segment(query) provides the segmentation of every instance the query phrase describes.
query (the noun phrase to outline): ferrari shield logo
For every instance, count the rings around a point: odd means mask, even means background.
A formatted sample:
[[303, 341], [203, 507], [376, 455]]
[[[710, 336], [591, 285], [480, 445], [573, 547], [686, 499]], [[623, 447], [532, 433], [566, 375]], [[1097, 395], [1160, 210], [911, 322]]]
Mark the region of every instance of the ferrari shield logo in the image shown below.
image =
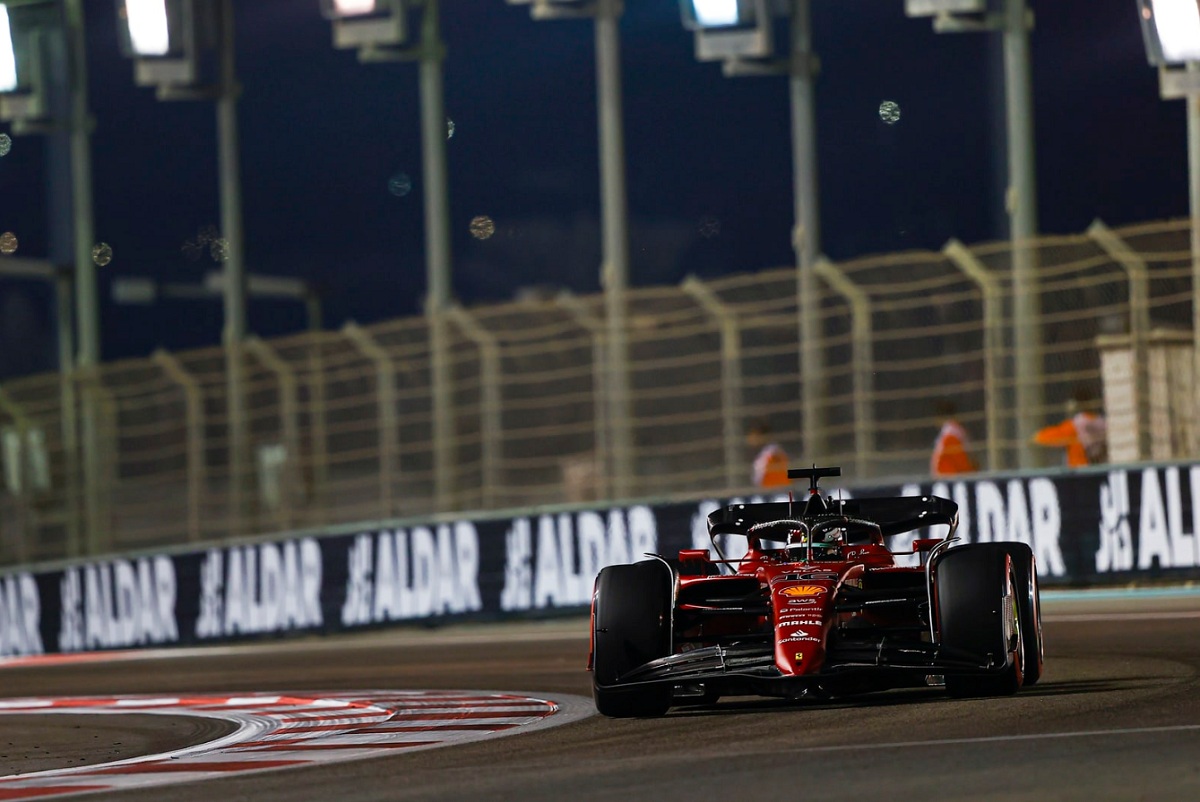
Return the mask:
[[827, 591], [824, 587], [812, 585], [797, 585], [781, 590], [784, 596], [795, 598], [800, 597], [809, 597], [818, 595]]
[[804, 655], [802, 652], [796, 652], [794, 658], [795, 663], [799, 663], [803, 661]]

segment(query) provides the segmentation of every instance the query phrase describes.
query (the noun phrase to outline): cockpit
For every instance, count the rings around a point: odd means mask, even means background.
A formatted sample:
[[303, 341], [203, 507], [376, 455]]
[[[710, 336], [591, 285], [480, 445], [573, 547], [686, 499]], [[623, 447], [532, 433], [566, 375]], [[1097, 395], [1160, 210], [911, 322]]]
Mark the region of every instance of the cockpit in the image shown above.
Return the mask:
[[753, 524], [746, 532], [752, 549], [762, 552], [766, 555], [796, 560], [827, 560], [840, 558], [840, 549], [845, 546], [883, 545], [883, 536], [877, 523], [840, 514], [828, 514], [800, 519], [779, 519]]

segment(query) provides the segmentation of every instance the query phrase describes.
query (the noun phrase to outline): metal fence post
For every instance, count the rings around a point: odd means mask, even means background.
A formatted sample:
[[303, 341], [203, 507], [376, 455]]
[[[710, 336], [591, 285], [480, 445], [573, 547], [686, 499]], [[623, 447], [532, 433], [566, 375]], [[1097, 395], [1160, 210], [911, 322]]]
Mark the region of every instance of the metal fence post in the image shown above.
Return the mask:
[[119, 460], [117, 430], [118, 426], [117, 403], [111, 392], [104, 386], [97, 367], [80, 367], [76, 375], [83, 386], [84, 427], [85, 469], [84, 473], [86, 506], [88, 522], [88, 553], [94, 555], [102, 553], [104, 549], [112, 547], [112, 500], [119, 474]]
[[503, 452], [501, 363], [500, 350], [496, 337], [488, 331], [468, 312], [460, 306], [455, 305], [446, 310], [449, 317], [479, 349], [481, 368], [481, 491], [482, 503], [485, 508], [491, 508], [495, 504], [499, 482], [499, 470]]
[[251, 335], [246, 341], [246, 348], [264, 367], [275, 375], [279, 384], [280, 404], [280, 429], [286, 457], [283, 479], [284, 492], [281, 499], [280, 524], [286, 529], [295, 520], [293, 516], [293, 503], [296, 497], [296, 489], [300, 486], [298, 464], [300, 452], [299, 443], [299, 392], [295, 372], [276, 352], [273, 348], [256, 336]]
[[592, 385], [594, 428], [594, 448], [596, 472], [598, 483], [597, 491], [601, 499], [609, 499], [612, 486], [610, 479], [607, 401], [608, 397], [605, 387], [607, 358], [604, 323], [587, 309], [587, 305], [571, 293], [564, 291], [557, 296], [556, 303], [567, 312], [580, 327], [590, 334], [592, 345]]
[[1002, 402], [999, 397], [999, 365], [1004, 342], [1003, 327], [1002, 293], [999, 280], [958, 239], [950, 239], [943, 248], [943, 253], [952, 265], [958, 269], [978, 286], [983, 297], [983, 345], [987, 464], [988, 470], [995, 471], [1003, 467], [1000, 452], [1000, 411]]
[[328, 471], [327, 390], [323, 356], [323, 328], [321, 298], [316, 292], [310, 291], [305, 297], [309, 334], [311, 342], [308, 348], [308, 375], [311, 478], [312, 483], [310, 513], [313, 523], [325, 523], [327, 510]]
[[874, 367], [872, 333], [872, 307], [869, 297], [865, 291], [857, 286], [832, 262], [824, 257], [819, 257], [814, 266], [816, 274], [829, 284], [831, 288], [845, 299], [851, 307], [852, 325], [852, 347], [854, 408], [856, 421], [855, 430], [856, 476], [865, 477], [869, 475], [867, 467], [875, 450], [875, 420], [873, 406], [873, 372]]
[[366, 331], [352, 321], [343, 326], [342, 331], [355, 348], [366, 358], [374, 363], [376, 368], [379, 437], [380, 443], [380, 498], [382, 517], [387, 518], [394, 515], [392, 481], [399, 472], [399, 424], [397, 406], [396, 372], [391, 359], [384, 348]]
[[77, 405], [73, 374], [75, 366], [74, 351], [74, 329], [72, 313], [74, 287], [71, 272], [59, 269], [55, 278], [58, 337], [58, 359], [60, 394], [60, 419], [63, 442], [64, 468], [64, 484], [68, 518], [66, 552], [68, 558], [82, 555], [83, 525], [80, 501], [79, 478], [80, 474]]
[[1133, 395], [1137, 418], [1137, 456], [1139, 460], [1151, 457], [1150, 440], [1149, 361], [1148, 344], [1151, 325], [1149, 303], [1149, 273], [1145, 260], [1128, 246], [1118, 235], [1097, 218], [1087, 230], [1087, 234], [1125, 271], [1128, 278], [1130, 346], [1133, 360]]
[[203, 501], [206, 484], [205, 429], [203, 397], [199, 382], [186, 371], [177, 358], [160, 348], [153, 355], [152, 360], [159, 365], [170, 380], [179, 386], [184, 395], [187, 436], [188, 538], [190, 542], [200, 541], [202, 534]]
[[17, 466], [17, 488], [10, 488], [17, 499], [17, 506], [19, 511], [20, 531], [15, 550], [18, 562], [27, 562], [29, 554], [30, 540], [35, 536], [29, 500], [32, 489], [32, 479], [29, 468], [29, 460], [25, 452], [28, 447], [28, 433], [31, 428], [31, 422], [20, 406], [0, 387], [0, 410], [12, 418], [18, 437]]
[[721, 369], [724, 455], [726, 485], [730, 488], [745, 485], [741, 435], [742, 419], [741, 333], [736, 314], [732, 308], [726, 304], [705, 284], [695, 276], [688, 276], [680, 285], [682, 290], [690, 296], [719, 324], [721, 332]]
[[83, 506], [85, 554], [92, 555], [100, 553], [105, 537], [103, 521], [106, 517], [102, 486], [105, 482], [103, 474], [99, 430], [99, 406], [95, 386], [98, 382], [94, 375], [96, 367], [80, 365], [72, 376], [78, 385], [82, 422], [81, 426]]

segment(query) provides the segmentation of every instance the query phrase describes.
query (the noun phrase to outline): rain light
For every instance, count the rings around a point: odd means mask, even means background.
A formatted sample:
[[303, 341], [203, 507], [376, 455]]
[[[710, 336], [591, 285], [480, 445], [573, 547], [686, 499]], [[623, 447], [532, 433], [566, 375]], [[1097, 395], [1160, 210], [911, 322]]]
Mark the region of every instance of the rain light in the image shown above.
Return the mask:
[[171, 44], [166, 0], [125, 0], [125, 9], [131, 45], [136, 56], [164, 56], [169, 53]]
[[1139, 11], [1149, 58], [1152, 64], [1179, 64], [1190, 61], [1200, 61], [1200, 0], [1139, 0]]
[[15, 50], [10, 24], [7, 4], [0, 4], [0, 92], [11, 92], [17, 89], [18, 84], [17, 80]]

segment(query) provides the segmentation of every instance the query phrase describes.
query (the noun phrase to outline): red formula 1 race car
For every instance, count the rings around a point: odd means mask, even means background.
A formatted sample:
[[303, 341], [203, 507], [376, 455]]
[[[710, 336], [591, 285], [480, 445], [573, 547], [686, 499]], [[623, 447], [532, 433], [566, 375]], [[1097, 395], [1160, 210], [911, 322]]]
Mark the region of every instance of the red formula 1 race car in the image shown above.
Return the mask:
[[[591, 610], [592, 638], [589, 662], [598, 712], [613, 717], [658, 716], [676, 704], [708, 704], [725, 695], [826, 698], [893, 688], [942, 684], [954, 696], [1004, 696], [1036, 682], [1042, 673], [1043, 649], [1036, 564], [1030, 547], [1020, 542], [968, 544], [952, 547], [958, 516], [957, 504], [936, 496], [834, 500], [816, 487], [820, 477], [841, 475], [839, 467], [789, 470], [789, 477], [810, 479], [809, 495], [804, 501], [730, 505], [709, 515], [708, 528], [718, 558], [703, 550], [681, 550], [678, 561], [660, 558], [604, 568], [596, 579]], [[889, 551], [884, 538], [931, 527], [949, 528], [944, 538], [914, 538], [911, 551]], [[720, 545], [736, 536], [745, 538], [747, 553], [738, 559], [726, 559]], [[899, 555], [909, 555], [909, 565], [897, 565]]]

